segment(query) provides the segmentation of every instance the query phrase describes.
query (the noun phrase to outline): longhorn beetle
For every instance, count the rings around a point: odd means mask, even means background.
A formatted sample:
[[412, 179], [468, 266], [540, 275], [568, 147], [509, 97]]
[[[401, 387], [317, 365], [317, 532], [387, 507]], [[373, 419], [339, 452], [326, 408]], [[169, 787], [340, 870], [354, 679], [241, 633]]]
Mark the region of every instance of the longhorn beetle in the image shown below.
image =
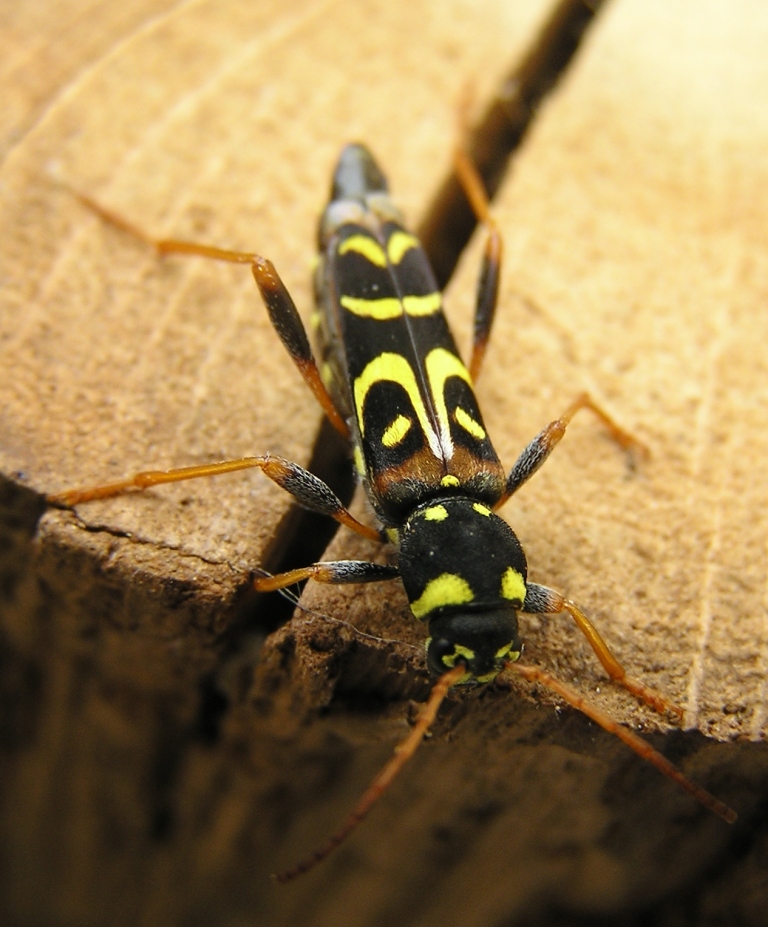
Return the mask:
[[338, 584], [402, 580], [414, 617], [428, 625], [427, 666], [437, 680], [417, 722], [339, 830], [311, 856], [275, 878], [286, 882], [320, 863], [357, 826], [419, 745], [451, 686], [492, 682], [501, 672], [512, 671], [547, 687], [618, 737], [724, 820], [734, 822], [736, 813], [686, 777], [651, 746], [542, 669], [516, 662], [521, 654], [516, 613], [570, 613], [610, 677], [655, 710], [683, 715], [679, 708], [628, 675], [580, 608], [556, 591], [528, 581], [526, 556], [514, 532], [496, 512], [545, 462], [579, 409], [590, 408], [625, 448], [637, 444], [584, 393], [535, 437], [506, 475], [488, 436], [472, 384], [480, 369], [496, 308], [502, 241], [491, 218], [483, 185], [467, 155], [457, 152], [457, 170], [471, 204], [488, 231], [478, 291], [470, 367], [462, 363], [442, 310], [441, 294], [419, 240], [405, 228], [379, 166], [364, 145], [349, 145], [343, 150], [335, 171], [331, 197], [318, 225], [319, 260], [315, 277], [316, 311], [313, 318], [322, 360], [319, 368], [294, 303], [270, 261], [259, 256], [174, 240], [155, 240], [85, 196], [79, 198], [108, 221], [149, 243], [162, 253], [188, 253], [250, 265], [275, 330], [332, 424], [352, 445], [355, 465], [381, 528], [358, 522], [323, 481], [296, 464], [270, 454], [166, 471], [145, 471], [118, 482], [53, 494], [48, 502], [65, 507], [159, 484], [257, 467], [307, 508], [327, 515], [373, 541], [387, 541], [397, 549], [397, 566], [361, 561], [324, 562], [255, 580], [257, 591], [279, 590], [306, 579]]

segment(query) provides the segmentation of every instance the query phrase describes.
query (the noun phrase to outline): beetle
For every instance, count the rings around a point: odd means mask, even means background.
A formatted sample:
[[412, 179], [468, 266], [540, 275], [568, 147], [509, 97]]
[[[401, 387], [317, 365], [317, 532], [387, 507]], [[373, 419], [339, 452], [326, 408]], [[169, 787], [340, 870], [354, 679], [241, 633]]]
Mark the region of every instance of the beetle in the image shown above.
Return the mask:
[[418, 721], [341, 828], [316, 853], [276, 878], [288, 882], [325, 858], [359, 823], [418, 746], [452, 686], [489, 683], [508, 670], [545, 685], [615, 735], [728, 822], [735, 820], [735, 812], [691, 781], [648, 744], [540, 668], [517, 663], [522, 651], [517, 613], [569, 613], [584, 634], [610, 678], [658, 712], [683, 713], [660, 694], [629, 676], [580, 607], [557, 591], [528, 580], [526, 555], [514, 531], [497, 512], [546, 461], [578, 411], [590, 408], [626, 449], [639, 444], [584, 393], [526, 446], [508, 473], [503, 469], [486, 429], [473, 385], [484, 356], [496, 308], [502, 248], [501, 236], [490, 216], [483, 185], [467, 155], [457, 152], [456, 167], [473, 208], [488, 230], [476, 305], [472, 357], [467, 367], [461, 359], [442, 309], [442, 299], [427, 257], [391, 199], [384, 175], [367, 147], [355, 143], [344, 147], [334, 173], [331, 196], [319, 222], [313, 325], [319, 347], [317, 360], [294, 302], [271, 262], [261, 256], [173, 240], [155, 240], [85, 196], [79, 198], [104, 218], [155, 246], [162, 253], [181, 252], [249, 264], [277, 334], [335, 429], [352, 444], [354, 463], [378, 522], [375, 528], [356, 519], [322, 480], [293, 462], [269, 454], [165, 471], [142, 471], [122, 481], [50, 495], [51, 504], [69, 506], [159, 484], [257, 467], [305, 507], [331, 517], [372, 541], [389, 542], [397, 552], [396, 565], [359, 561], [325, 561], [253, 581], [257, 591], [275, 591], [307, 579], [336, 584], [402, 580], [413, 616], [427, 625], [426, 664], [437, 680]]

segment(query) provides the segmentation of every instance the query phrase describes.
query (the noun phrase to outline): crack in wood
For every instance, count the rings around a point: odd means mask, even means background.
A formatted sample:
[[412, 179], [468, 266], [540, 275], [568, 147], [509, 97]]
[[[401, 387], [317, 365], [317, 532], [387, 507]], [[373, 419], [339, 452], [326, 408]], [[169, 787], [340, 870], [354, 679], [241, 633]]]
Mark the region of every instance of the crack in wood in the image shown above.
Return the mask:
[[[483, 180], [491, 201], [500, 186], [512, 156], [535, 119], [539, 107], [567, 70], [586, 32], [606, 0], [560, 0], [521, 62], [515, 60], [512, 70], [502, 79], [499, 90], [466, 140], [466, 146]], [[464, 195], [454, 171], [440, 185], [418, 229], [418, 234], [427, 253], [441, 289], [445, 288], [477, 224], [476, 218]]]

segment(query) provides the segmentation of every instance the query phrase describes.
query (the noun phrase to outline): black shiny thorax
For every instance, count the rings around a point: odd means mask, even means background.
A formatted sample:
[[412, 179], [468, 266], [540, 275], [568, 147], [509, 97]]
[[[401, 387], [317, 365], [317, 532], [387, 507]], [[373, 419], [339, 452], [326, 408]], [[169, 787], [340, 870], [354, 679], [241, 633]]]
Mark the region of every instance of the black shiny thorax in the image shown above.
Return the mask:
[[447, 496], [428, 501], [414, 510], [400, 531], [398, 564], [407, 593], [412, 601], [418, 599], [429, 582], [444, 574], [461, 576], [471, 588], [473, 598], [466, 604], [473, 610], [484, 607], [504, 605], [518, 609], [522, 606], [524, 597], [512, 598], [502, 593], [502, 588], [511, 589], [510, 569], [525, 581], [527, 577], [527, 562], [522, 546], [508, 523], [476, 500], [464, 497]]

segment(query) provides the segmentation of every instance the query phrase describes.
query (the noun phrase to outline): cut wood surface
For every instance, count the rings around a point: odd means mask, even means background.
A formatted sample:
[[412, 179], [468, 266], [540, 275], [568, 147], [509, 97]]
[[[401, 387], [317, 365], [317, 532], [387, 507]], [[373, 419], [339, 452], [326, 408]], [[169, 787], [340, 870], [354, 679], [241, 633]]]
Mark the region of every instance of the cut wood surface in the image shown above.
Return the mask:
[[[620, 720], [654, 735], [654, 743], [741, 813], [731, 830], [583, 720], [519, 681], [451, 696], [429, 742], [377, 810], [336, 857], [295, 886], [271, 886], [267, 873], [294, 862], [331, 832], [406, 730], [407, 700], [428, 693], [422, 639], [399, 585], [307, 589], [302, 610], [274, 634], [276, 601], [248, 595], [251, 571], [281, 564], [298, 524], [289, 499], [256, 472], [186, 483], [63, 511], [45, 509], [44, 494], [133, 472], [267, 452], [330, 469], [334, 451], [319, 434], [320, 414], [270, 326], [247, 268], [164, 257], [93, 215], [71, 192], [81, 190], [151, 233], [258, 251], [273, 260], [306, 318], [311, 302], [309, 260], [337, 151], [350, 139], [369, 143], [388, 175], [395, 197], [416, 228], [449, 170], [462, 98], [480, 113], [533, 42], [555, 5], [544, 0], [415, 0], [411, 4], [326, 0], [96, 4], [49, 1], [0, 13], [1, 161], [0, 447], [1, 507], [0, 693], [2, 698], [0, 916], [14, 925], [441, 924], [574, 924], [592, 916], [623, 924], [643, 909], [664, 924], [762, 923], [766, 896], [758, 861], [766, 849], [759, 800], [767, 786], [768, 666], [767, 574], [768, 296], [768, 9], [756, 0], [727, 4], [617, 0], [603, 6], [556, 89], [537, 113], [492, 208], [506, 245], [500, 309], [478, 390], [487, 426], [508, 467], [527, 441], [584, 389], [650, 448], [634, 468], [595, 418], [580, 412], [553, 458], [504, 511], [527, 550], [531, 578], [561, 590], [586, 609], [630, 672], [685, 707], [685, 736], [609, 685], [580, 634], [563, 618], [521, 618], [526, 657], [568, 681]], [[482, 238], [478, 233], [446, 294], [450, 320], [466, 349]], [[389, 556], [342, 530], [323, 558]]]

